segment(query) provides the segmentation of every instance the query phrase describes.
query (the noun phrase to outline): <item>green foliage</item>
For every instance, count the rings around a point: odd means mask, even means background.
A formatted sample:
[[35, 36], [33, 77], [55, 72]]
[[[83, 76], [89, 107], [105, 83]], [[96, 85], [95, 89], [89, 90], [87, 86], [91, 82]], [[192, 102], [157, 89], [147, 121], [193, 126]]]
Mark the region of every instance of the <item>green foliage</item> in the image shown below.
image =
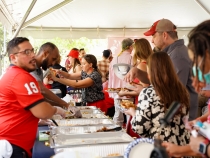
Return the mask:
[[3, 49], [4, 35], [4, 30], [2, 24], [0, 22], [0, 51], [1, 53]]
[[[37, 49], [38, 50], [41, 45], [47, 42], [51, 42], [53, 43], [59, 48], [61, 56], [62, 56], [64, 60], [66, 57], [66, 56], [72, 48], [77, 48], [79, 49], [84, 48], [87, 53], [93, 54], [97, 56], [92, 50], [97, 47], [102, 47], [102, 51], [104, 49], [106, 49], [107, 45], [107, 41], [103, 39], [102, 40], [96, 39], [89, 39], [85, 37], [83, 37], [79, 39], [62, 39], [58, 37], [57, 37], [53, 39], [33, 39], [29, 37], [30, 40], [35, 49]], [[101, 52], [100, 55], [101, 57]]]

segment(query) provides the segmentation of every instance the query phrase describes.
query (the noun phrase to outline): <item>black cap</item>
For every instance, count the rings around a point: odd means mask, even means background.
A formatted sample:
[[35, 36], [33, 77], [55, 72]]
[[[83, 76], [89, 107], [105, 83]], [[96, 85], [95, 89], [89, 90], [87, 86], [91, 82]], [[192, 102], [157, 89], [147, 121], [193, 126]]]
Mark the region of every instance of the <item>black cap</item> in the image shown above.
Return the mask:
[[110, 55], [110, 51], [108, 50], [104, 50], [103, 52], [103, 56], [106, 58], [108, 58]]

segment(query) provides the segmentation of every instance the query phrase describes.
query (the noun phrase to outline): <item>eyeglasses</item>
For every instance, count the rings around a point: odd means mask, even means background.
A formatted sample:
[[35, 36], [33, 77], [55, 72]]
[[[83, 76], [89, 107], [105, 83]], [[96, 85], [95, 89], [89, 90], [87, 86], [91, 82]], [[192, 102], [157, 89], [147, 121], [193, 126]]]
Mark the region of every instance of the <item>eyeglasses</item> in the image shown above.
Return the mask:
[[28, 56], [34, 54], [35, 54], [35, 52], [34, 48], [30, 49], [27, 49], [23, 51], [15, 53], [14, 54], [22, 53]]

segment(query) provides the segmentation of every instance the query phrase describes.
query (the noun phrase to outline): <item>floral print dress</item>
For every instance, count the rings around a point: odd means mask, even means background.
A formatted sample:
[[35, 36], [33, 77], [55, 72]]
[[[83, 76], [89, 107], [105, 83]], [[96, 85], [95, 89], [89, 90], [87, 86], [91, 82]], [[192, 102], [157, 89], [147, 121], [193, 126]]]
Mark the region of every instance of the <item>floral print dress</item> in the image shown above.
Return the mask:
[[[149, 86], [149, 87], [143, 89], [140, 94], [138, 99], [138, 103], [135, 117], [131, 120], [132, 128], [138, 134], [143, 137], [153, 138], [157, 138], [158, 134], [158, 132], [160, 129], [160, 125], [159, 120], [164, 117], [165, 114], [164, 109], [164, 105], [160, 102], [160, 98], [157, 95], [155, 91], [153, 86]], [[190, 135], [190, 134], [185, 128], [181, 115], [177, 115], [171, 120], [171, 124], [165, 128], [162, 129], [160, 135], [160, 139], [164, 141], [170, 142], [179, 145], [185, 145], [189, 143]], [[187, 115], [187, 109], [188, 108], [184, 107], [181, 110], [184, 115]]]

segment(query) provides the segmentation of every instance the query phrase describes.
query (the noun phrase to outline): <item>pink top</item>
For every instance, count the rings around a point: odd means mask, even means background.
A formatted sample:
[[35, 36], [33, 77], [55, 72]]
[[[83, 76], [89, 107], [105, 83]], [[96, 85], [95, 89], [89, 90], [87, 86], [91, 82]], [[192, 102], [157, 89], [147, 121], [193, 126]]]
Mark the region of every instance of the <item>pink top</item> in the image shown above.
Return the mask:
[[[110, 62], [109, 71], [109, 77], [108, 88], [123, 88], [125, 86], [126, 82], [118, 78], [115, 74], [113, 69], [113, 65], [116, 64], [122, 63], [127, 64], [128, 64], [132, 65], [133, 61], [132, 63], [132, 57], [130, 53], [131, 52], [125, 51], [119, 56], [115, 57], [114, 57], [111, 63]], [[115, 93], [109, 93], [109, 96], [113, 98], [117, 97], [118, 95]]]

